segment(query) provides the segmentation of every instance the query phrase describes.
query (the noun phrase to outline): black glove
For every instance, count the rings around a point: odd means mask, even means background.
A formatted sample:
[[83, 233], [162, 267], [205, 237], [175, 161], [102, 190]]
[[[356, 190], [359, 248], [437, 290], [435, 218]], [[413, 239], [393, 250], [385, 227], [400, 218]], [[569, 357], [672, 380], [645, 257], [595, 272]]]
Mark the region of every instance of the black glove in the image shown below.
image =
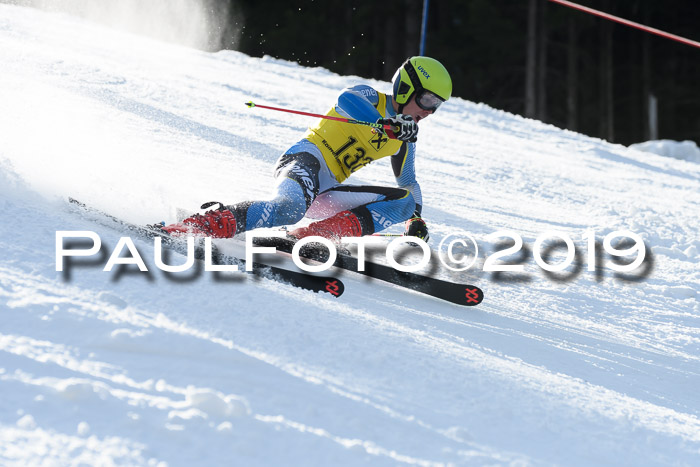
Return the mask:
[[378, 119], [376, 123], [383, 125], [390, 125], [394, 128], [392, 130], [382, 129], [389, 138], [396, 139], [407, 142], [417, 142], [418, 125], [417, 124], [410, 115], [396, 114], [398, 115], [388, 118]]
[[421, 239], [427, 242], [429, 238], [428, 228], [425, 222], [418, 214], [414, 214], [414, 216], [406, 222], [405, 236], [413, 236]]

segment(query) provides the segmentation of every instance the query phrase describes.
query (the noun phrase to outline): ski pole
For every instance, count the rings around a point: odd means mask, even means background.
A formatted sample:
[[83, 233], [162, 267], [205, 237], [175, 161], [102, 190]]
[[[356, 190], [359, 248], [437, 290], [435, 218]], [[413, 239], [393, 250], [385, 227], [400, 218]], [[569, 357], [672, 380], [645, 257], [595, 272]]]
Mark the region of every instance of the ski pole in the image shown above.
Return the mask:
[[266, 109], [291, 113], [307, 116], [320, 118], [338, 121], [346, 123], [363, 125], [372, 127], [377, 129], [390, 130], [388, 131], [398, 132], [399, 128], [388, 124], [382, 124], [357, 120], [353, 119], [318, 114], [288, 109], [274, 107], [263, 105], [259, 105], [250, 101], [245, 103], [249, 108], [258, 107]]

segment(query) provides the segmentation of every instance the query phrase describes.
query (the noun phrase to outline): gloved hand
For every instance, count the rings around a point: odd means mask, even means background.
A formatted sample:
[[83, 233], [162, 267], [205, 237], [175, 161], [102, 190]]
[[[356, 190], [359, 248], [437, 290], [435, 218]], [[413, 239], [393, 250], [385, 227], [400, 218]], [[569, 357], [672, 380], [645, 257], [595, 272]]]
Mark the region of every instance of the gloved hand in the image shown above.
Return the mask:
[[417, 142], [418, 126], [417, 124], [410, 115], [397, 114], [396, 116], [378, 119], [376, 123], [384, 125], [390, 125], [395, 129], [391, 130], [382, 129], [389, 138], [396, 139], [407, 142]]
[[416, 213], [413, 217], [406, 221], [406, 227], [404, 235], [407, 236], [414, 236], [423, 240], [427, 242], [429, 238], [428, 228], [424, 220]]

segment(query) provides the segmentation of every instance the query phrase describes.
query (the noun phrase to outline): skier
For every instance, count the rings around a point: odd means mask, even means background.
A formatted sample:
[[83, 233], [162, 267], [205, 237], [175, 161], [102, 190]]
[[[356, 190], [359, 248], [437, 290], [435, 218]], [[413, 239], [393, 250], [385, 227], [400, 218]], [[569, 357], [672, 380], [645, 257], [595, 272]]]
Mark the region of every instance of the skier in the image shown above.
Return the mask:
[[[429, 57], [417, 56], [408, 59], [396, 72], [393, 78], [393, 95], [386, 95], [364, 84], [345, 89], [327, 115], [391, 125], [394, 130], [381, 131], [370, 127], [323, 119], [307, 131], [303, 138], [283, 154], [276, 163], [274, 174], [276, 181], [274, 195], [270, 200], [243, 202], [226, 206], [221, 203], [206, 203], [204, 209], [219, 204], [217, 209], [194, 215], [184, 221], [161, 228], [174, 236], [193, 234], [225, 239], [251, 229], [295, 224], [305, 217], [320, 220], [289, 232], [290, 236], [298, 239], [313, 235], [328, 238], [338, 243], [342, 237], [369, 235], [406, 220], [405, 234], [428, 240], [428, 228], [421, 217], [422, 203], [421, 191], [415, 176], [415, 147], [419, 121], [434, 113], [442, 103], [451, 97], [452, 85], [448, 72], [440, 62]], [[350, 175], [373, 161], [391, 155], [391, 164], [399, 187], [341, 185]]]

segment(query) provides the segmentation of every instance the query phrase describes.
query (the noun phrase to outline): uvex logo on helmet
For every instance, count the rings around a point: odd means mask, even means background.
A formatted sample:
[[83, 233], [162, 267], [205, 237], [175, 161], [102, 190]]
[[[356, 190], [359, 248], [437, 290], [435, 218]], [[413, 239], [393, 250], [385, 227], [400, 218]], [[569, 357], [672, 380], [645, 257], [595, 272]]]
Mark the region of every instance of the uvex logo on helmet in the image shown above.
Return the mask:
[[420, 65], [416, 68], [427, 78], [430, 78], [430, 76], [428, 72], [421, 66]]

